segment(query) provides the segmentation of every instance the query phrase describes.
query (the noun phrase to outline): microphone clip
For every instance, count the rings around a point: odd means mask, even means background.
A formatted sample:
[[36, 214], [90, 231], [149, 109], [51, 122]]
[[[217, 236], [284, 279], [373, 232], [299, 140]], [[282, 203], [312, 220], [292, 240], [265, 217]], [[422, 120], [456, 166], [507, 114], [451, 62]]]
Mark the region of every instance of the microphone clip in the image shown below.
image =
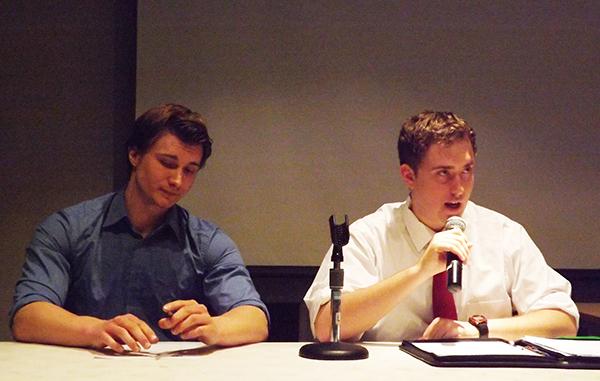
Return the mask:
[[344, 222], [340, 224], [336, 224], [334, 215], [330, 215], [329, 222], [330, 229], [331, 239], [333, 246], [332, 255], [331, 259], [334, 263], [338, 263], [343, 261], [343, 252], [342, 247], [349, 243], [349, 228], [348, 215], [344, 215]]

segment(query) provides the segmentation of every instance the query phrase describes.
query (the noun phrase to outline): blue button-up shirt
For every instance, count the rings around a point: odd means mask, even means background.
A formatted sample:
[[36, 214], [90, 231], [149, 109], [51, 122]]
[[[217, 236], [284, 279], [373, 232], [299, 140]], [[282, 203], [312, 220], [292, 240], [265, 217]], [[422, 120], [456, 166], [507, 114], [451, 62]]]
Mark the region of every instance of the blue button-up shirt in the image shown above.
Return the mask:
[[261, 308], [268, 317], [267, 309], [256, 291], [238, 250], [233, 241], [214, 224], [190, 215], [185, 209], [176, 205], [169, 210], [163, 223], [145, 238], [135, 232], [128, 217], [123, 191], [102, 196], [65, 209], [47, 218], [36, 230], [33, 240], [28, 248], [22, 276], [17, 283], [13, 305], [10, 311], [10, 323], [18, 309], [31, 302], [44, 301], [58, 305], [76, 314], [108, 319], [126, 313], [132, 313], [147, 323], [161, 340], [178, 340], [179, 338], [158, 327], [158, 320], [164, 316], [162, 305], [175, 300], [195, 299], [199, 303], [206, 305], [211, 315], [220, 315], [237, 306], [252, 305]]

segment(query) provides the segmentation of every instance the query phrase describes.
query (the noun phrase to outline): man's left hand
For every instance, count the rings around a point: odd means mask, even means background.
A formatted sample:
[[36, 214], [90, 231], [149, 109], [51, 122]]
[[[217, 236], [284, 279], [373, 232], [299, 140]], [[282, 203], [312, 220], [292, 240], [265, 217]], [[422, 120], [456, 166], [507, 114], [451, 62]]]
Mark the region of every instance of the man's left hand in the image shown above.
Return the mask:
[[426, 340], [430, 340], [450, 338], [479, 338], [479, 332], [476, 327], [467, 322], [463, 321], [453, 320], [441, 318], [438, 317], [433, 320], [423, 333], [421, 339]]
[[216, 343], [219, 339], [218, 317], [214, 317], [210, 315], [205, 305], [197, 303], [195, 300], [177, 300], [164, 305], [163, 310], [170, 316], [160, 319], [158, 323], [162, 329], [170, 330], [173, 335], [178, 335], [181, 339], [191, 341], [195, 340], [203, 342], [209, 345]]

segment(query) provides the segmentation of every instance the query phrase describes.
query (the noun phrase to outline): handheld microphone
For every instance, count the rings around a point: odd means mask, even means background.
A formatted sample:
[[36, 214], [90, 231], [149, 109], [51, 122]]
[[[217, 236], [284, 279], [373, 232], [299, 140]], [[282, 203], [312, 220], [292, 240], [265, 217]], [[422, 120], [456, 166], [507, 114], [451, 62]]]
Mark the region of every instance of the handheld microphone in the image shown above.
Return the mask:
[[[455, 293], [461, 290], [462, 286], [462, 263], [455, 254], [448, 252], [447, 255], [447, 288], [450, 293]], [[461, 217], [455, 216], [451, 216], [447, 221], [443, 230], [450, 230], [454, 228], [458, 228], [464, 232], [466, 228], [466, 222]]]

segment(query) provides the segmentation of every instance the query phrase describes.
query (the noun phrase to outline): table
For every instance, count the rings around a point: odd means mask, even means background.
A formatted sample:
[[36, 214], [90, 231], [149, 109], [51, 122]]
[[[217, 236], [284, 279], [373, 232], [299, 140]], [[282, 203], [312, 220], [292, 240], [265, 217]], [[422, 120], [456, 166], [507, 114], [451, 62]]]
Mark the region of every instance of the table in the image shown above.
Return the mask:
[[231, 348], [216, 348], [206, 347], [194, 355], [178, 357], [163, 357], [159, 359], [147, 357], [123, 357], [99, 358], [94, 350], [46, 345], [9, 342], [0, 342], [0, 381], [38, 380], [118, 380], [137, 381], [160, 380], [185, 380], [189, 379], [206, 381], [213, 380], [233, 380], [237, 381], [264, 380], [290, 381], [297, 380], [333, 380], [337, 381], [358, 380], [364, 381], [387, 380], [432, 380], [436, 378], [442, 380], [468, 380], [505, 381], [542, 380], [547, 381], [600, 380], [600, 370], [535, 369], [523, 368], [438, 368], [430, 366], [399, 350], [396, 343], [368, 343], [363, 345], [369, 349], [370, 356], [367, 360], [344, 361], [321, 361], [305, 359], [298, 356], [299, 349], [303, 343], [261, 343]]

